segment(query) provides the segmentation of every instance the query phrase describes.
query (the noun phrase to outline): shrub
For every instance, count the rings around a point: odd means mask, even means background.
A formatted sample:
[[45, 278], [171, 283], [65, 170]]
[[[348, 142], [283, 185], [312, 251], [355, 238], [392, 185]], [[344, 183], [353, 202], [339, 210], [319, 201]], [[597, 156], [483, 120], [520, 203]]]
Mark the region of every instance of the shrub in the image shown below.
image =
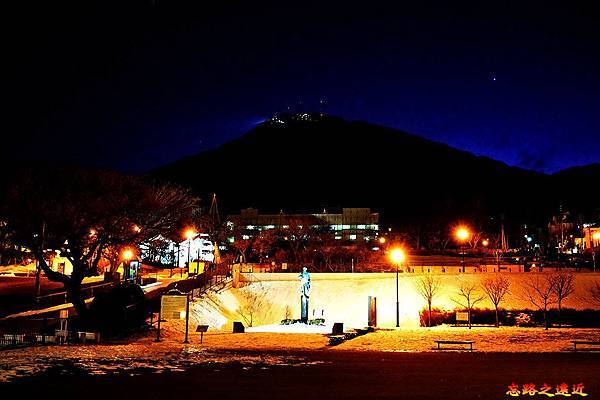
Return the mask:
[[[518, 326], [523, 327], [544, 326], [544, 321], [543, 312], [539, 310], [520, 309], [522, 310], [499, 310], [499, 321], [501, 326]], [[563, 326], [594, 328], [600, 328], [600, 310], [588, 310], [561, 309], [561, 318]], [[463, 309], [458, 309], [447, 311], [436, 308], [432, 308], [432, 326], [437, 326], [443, 324], [455, 325], [456, 321], [455, 313]], [[477, 325], [495, 325], [495, 313], [493, 309], [473, 309], [471, 315], [472, 324]], [[420, 321], [420, 326], [424, 327], [427, 326], [428, 312], [425, 308], [419, 311]], [[548, 311], [548, 319], [550, 322], [557, 321], [558, 315], [558, 309], [552, 309]]]

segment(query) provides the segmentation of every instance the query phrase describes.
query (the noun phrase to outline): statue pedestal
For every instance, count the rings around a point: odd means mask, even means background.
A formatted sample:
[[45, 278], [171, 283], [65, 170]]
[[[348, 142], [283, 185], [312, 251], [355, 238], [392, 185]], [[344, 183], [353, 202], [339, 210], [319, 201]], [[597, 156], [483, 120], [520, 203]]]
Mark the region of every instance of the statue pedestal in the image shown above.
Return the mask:
[[302, 294], [301, 299], [301, 322], [306, 323], [308, 323], [308, 297]]

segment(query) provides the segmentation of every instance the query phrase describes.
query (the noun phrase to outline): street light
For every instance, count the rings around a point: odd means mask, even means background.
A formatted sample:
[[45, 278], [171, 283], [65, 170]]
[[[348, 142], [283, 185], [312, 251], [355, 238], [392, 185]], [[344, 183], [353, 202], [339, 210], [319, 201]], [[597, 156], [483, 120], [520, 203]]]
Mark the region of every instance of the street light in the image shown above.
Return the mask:
[[399, 327], [399, 268], [401, 264], [405, 259], [405, 255], [404, 251], [400, 248], [394, 248], [390, 253], [390, 258], [392, 263], [396, 265], [396, 327]]
[[600, 240], [600, 232], [596, 232], [592, 234], [591, 239], [591, 245], [593, 264], [593, 272], [597, 271], [596, 270], [596, 264], [595, 245], [595, 241]]
[[124, 260], [123, 265], [124, 280], [129, 279], [130, 275], [130, 262], [132, 259], [134, 255], [133, 251], [130, 249], [125, 249], [122, 254], [123, 260]]
[[461, 244], [462, 262], [462, 272], [465, 272], [465, 258], [464, 243], [468, 240], [471, 235], [470, 231], [465, 227], [458, 227], [455, 232], [455, 236], [460, 243]]
[[[191, 256], [191, 240], [195, 237], [196, 233], [194, 229], [188, 228], [185, 232], [185, 236], [188, 240], [188, 260], [187, 264], [188, 268], [188, 275], [190, 270]], [[182, 272], [181, 271], [180, 276], [182, 276]]]

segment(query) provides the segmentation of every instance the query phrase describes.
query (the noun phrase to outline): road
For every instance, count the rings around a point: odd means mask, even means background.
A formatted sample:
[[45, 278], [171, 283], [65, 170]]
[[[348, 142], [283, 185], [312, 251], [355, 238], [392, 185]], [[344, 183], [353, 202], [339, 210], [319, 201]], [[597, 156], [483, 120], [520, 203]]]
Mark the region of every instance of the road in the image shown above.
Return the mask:
[[600, 395], [600, 354], [580, 353], [548, 353], [544, 354], [510, 353], [398, 353], [329, 351], [307, 353], [286, 353], [293, 359], [300, 356], [309, 362], [293, 365], [239, 365], [227, 366], [216, 364], [192, 367], [184, 372], [165, 372], [161, 374], [151, 374], [140, 371], [130, 375], [82, 375], [63, 367], [36, 377], [23, 379], [13, 383], [0, 385], [1, 391], [18, 393], [19, 398], [35, 398], [41, 393], [68, 400], [73, 399], [166, 399], [200, 398], [210, 399], [354, 399], [507, 399], [508, 386], [513, 382], [519, 384], [535, 383], [538, 387], [544, 383], [554, 385], [562, 383], [573, 384], [583, 383], [590, 399]]

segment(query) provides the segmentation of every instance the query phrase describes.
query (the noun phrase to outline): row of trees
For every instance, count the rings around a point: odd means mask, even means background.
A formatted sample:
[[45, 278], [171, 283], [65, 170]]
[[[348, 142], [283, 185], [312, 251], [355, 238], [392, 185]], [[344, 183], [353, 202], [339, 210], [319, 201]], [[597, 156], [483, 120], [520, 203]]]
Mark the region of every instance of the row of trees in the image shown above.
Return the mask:
[[[221, 239], [228, 242], [228, 246], [234, 250], [241, 262], [255, 261], [261, 263], [269, 261], [311, 265], [312, 271], [335, 272], [347, 271], [350, 265], [375, 261], [376, 254], [371, 250], [372, 245], [364, 241], [358, 241], [350, 243], [335, 239], [332, 232], [315, 229], [308, 226], [292, 222], [287, 228], [256, 231], [236, 228], [225, 230], [221, 233]], [[233, 242], [227, 240], [232, 238]]]
[[[199, 201], [186, 190], [174, 185], [152, 182], [143, 178], [124, 175], [109, 171], [47, 168], [43, 169], [27, 169], [19, 172], [3, 199], [0, 218], [3, 223], [3, 230], [14, 246], [21, 246], [29, 250], [50, 281], [62, 282], [80, 316], [85, 314], [86, 306], [81, 294], [82, 281], [87, 276], [96, 275], [100, 261], [107, 259], [113, 269], [117, 267], [121, 250], [126, 246], [136, 246], [160, 235], [178, 237], [183, 226], [192, 222], [199, 209]], [[58, 250], [74, 266], [70, 275], [52, 270], [48, 255]]]
[[[547, 316], [550, 307], [556, 306], [558, 313], [558, 325], [561, 326], [560, 314], [565, 300], [575, 292], [575, 277], [572, 273], [561, 271], [556, 273], [541, 275], [533, 275], [526, 281], [518, 296], [543, 312], [545, 330], [549, 328], [549, 322]], [[501, 274], [497, 274], [492, 277], [487, 278], [480, 284], [472, 282], [461, 282], [457, 292], [452, 300], [468, 312], [469, 329], [471, 326], [471, 313], [477, 304], [487, 299], [491, 302], [495, 310], [495, 326], [499, 327], [499, 312], [501, 304], [512, 288], [509, 279]], [[439, 276], [425, 274], [417, 280], [416, 289], [425, 301], [428, 309], [428, 326], [431, 326], [433, 301], [440, 295], [442, 287]], [[589, 290], [589, 298], [600, 306], [600, 282], [596, 282]]]

